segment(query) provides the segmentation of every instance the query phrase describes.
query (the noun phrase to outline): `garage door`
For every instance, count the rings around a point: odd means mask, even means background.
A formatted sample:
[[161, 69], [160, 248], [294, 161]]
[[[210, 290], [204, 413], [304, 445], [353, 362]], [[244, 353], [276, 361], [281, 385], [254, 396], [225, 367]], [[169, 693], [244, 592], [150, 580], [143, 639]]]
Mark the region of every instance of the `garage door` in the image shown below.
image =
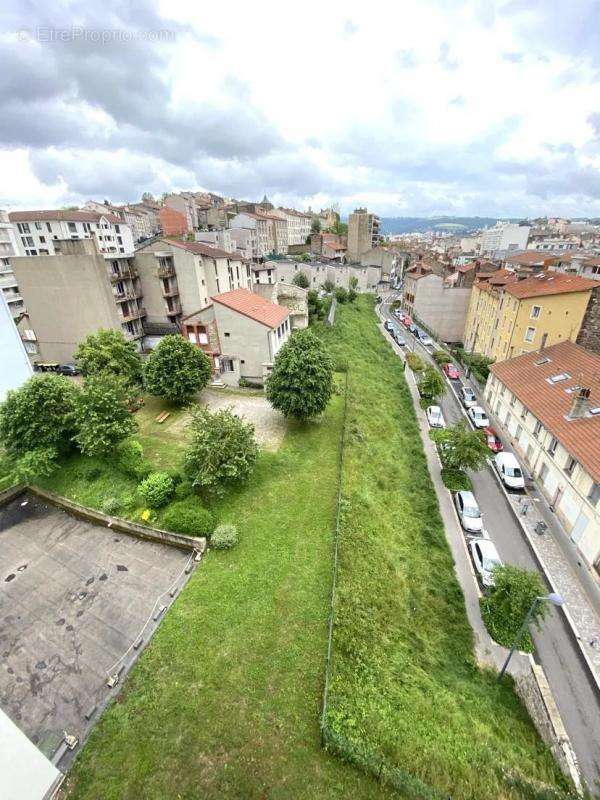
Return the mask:
[[589, 518], [582, 512], [581, 512], [578, 517], [576, 522], [571, 532], [570, 538], [573, 542], [577, 544], [581, 539], [584, 534], [586, 529], [589, 522]]

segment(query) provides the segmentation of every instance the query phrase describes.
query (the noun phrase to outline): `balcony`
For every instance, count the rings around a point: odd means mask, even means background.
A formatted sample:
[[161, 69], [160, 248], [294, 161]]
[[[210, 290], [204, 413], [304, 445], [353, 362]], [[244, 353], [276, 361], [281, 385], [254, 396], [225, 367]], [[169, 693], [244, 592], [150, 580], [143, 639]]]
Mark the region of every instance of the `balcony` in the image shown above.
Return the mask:
[[127, 301], [133, 301], [138, 299], [142, 296], [140, 290], [129, 290], [122, 293], [114, 293], [115, 302], [119, 303]]
[[121, 318], [123, 322], [133, 321], [142, 317], [146, 315], [146, 311], [145, 308], [131, 308], [124, 311]]
[[21, 295], [17, 294], [4, 294], [4, 299], [5, 299], [7, 303], [11, 304], [12, 303], [22, 303], [23, 299]]
[[179, 293], [178, 286], [174, 286], [176, 287], [170, 287], [168, 290], [163, 287], [162, 294], [163, 292], [163, 297], [167, 298], [172, 297], [179, 296]]
[[181, 314], [182, 310], [181, 305], [179, 301], [175, 301], [171, 303], [170, 309], [168, 306], [166, 312], [169, 317], [170, 316]]
[[158, 278], [168, 278], [176, 276], [174, 265], [169, 265], [165, 266], [158, 266]]
[[[17, 281], [15, 277], [8, 270], [7, 273], [0, 272], [0, 289], [11, 288], [17, 287]], [[4, 273], [7, 277], [1, 277]]]
[[133, 333], [125, 329], [122, 330], [124, 336], [127, 341], [133, 341], [143, 337], [143, 331], [141, 328]]
[[111, 282], [115, 282], [120, 280], [129, 279], [133, 279], [139, 276], [134, 266], [128, 266], [126, 267], [121, 267], [117, 270], [112, 269], [110, 273], [110, 278]]

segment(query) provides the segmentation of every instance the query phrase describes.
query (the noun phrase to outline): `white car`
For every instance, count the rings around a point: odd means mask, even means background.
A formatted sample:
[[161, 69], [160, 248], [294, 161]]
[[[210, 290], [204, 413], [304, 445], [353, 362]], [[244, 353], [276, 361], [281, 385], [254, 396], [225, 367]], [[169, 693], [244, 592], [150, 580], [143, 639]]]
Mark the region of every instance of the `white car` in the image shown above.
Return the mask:
[[500, 452], [494, 458], [494, 465], [504, 485], [510, 489], [524, 489], [525, 485], [523, 473], [519, 464], [516, 458], [512, 453], [506, 452]]
[[432, 346], [433, 342], [429, 336], [425, 334], [424, 336], [423, 333], [420, 337], [420, 340], [423, 346]]
[[460, 387], [459, 394], [462, 405], [467, 409], [478, 404], [473, 389], [464, 385]]
[[440, 406], [429, 406], [426, 410], [426, 414], [429, 425], [433, 428], [445, 428], [446, 426], [445, 420], [442, 412]]
[[475, 428], [480, 429], [486, 428], [490, 426], [489, 420], [483, 408], [476, 405], [469, 408], [468, 409], [467, 413], [469, 417]]
[[465, 531], [472, 533], [480, 533], [483, 529], [483, 523], [481, 513], [472, 491], [459, 491], [455, 493], [455, 504], [460, 522]]
[[496, 567], [503, 565], [494, 544], [488, 539], [477, 538], [470, 541], [469, 546], [475, 569], [484, 588], [492, 588], [495, 584], [493, 572]]

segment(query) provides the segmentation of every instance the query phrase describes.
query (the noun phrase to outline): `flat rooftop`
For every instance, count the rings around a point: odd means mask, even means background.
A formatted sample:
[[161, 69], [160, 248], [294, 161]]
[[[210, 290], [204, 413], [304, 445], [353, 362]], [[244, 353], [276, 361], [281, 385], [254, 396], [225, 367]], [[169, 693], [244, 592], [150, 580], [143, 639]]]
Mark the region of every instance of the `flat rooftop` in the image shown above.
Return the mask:
[[[0, 509], [0, 707], [47, 757], [54, 758], [65, 731], [78, 737], [80, 745], [57, 765], [64, 771], [78, 751], [109, 700], [119, 692], [124, 676], [154, 632], [166, 609], [154, 619], [161, 606], [171, 605], [170, 589], [184, 586], [193, 553], [144, 540], [84, 521], [25, 493]], [[123, 667], [118, 687], [109, 689], [106, 679]], [[143, 644], [136, 649], [132, 646], [143, 636]], [[96, 706], [96, 710], [87, 720], [85, 716]]]

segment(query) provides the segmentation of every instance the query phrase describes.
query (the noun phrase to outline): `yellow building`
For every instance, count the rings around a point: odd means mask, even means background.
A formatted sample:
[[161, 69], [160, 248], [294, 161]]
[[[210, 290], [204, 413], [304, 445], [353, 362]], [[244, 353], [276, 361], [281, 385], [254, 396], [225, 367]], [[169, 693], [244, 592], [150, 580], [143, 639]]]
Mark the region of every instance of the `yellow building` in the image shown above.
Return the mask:
[[575, 341], [580, 330], [592, 291], [599, 283], [577, 276], [553, 272], [543, 272], [531, 277], [521, 279], [514, 273], [504, 269], [479, 278], [472, 290], [465, 329], [464, 343], [467, 350], [500, 361], [566, 341]]

